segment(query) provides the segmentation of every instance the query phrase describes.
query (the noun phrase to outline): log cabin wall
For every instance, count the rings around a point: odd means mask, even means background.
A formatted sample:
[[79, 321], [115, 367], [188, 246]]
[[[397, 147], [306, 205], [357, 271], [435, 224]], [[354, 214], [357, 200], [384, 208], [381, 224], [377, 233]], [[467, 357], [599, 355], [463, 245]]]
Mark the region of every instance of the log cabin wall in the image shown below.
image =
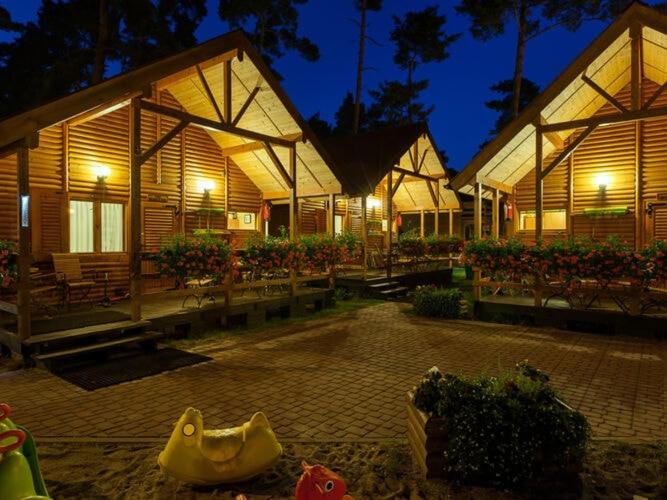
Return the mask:
[[[63, 124], [55, 125], [40, 132], [39, 148], [30, 151], [30, 175], [32, 234], [32, 251], [35, 261], [47, 264], [52, 253], [69, 251], [69, 200], [123, 203], [125, 211], [125, 248], [128, 240], [129, 166], [129, 112], [126, 106], [83, 123], [70, 126]], [[262, 193], [231, 159], [223, 157], [219, 146], [203, 129], [189, 126], [142, 166], [142, 242], [146, 250], [156, 249], [165, 238], [184, 229], [189, 233], [196, 228], [227, 229], [227, 211], [259, 213], [262, 202]], [[12, 241], [17, 241], [16, 154], [0, 159], [0, 238]], [[94, 270], [101, 274], [108, 273], [110, 292], [117, 288], [127, 288], [129, 283], [129, 265], [127, 252], [105, 252], [79, 253], [83, 271]], [[146, 150], [177, 123], [173, 119], [142, 112], [142, 148]], [[231, 242], [245, 241], [252, 230], [233, 230]], [[177, 101], [164, 90], [159, 97], [161, 104], [178, 107]], [[227, 208], [225, 215], [202, 215], [201, 208]], [[108, 168], [109, 175], [102, 183], [97, 179], [95, 171], [100, 165]], [[201, 185], [204, 180], [213, 180], [213, 189], [205, 196]], [[103, 292], [102, 282], [91, 295], [100, 297]], [[99, 248], [99, 236], [95, 236], [95, 249]], [[97, 229], [101, 223], [97, 215], [94, 224]]]
[[[602, 239], [613, 235], [630, 245], [635, 245], [635, 217], [638, 210], [642, 242], [648, 242], [653, 236], [653, 219], [645, 213], [647, 203], [660, 203], [660, 198], [667, 198], [667, 119], [626, 123], [599, 127], [572, 154], [572, 177], [570, 181], [570, 166], [567, 159], [547, 176], [544, 182], [544, 210], [568, 210], [572, 196], [568, 229], [543, 231], [546, 240], [570, 234], [588, 236]], [[534, 231], [519, 229], [521, 211], [535, 211], [534, 170], [517, 183], [515, 194], [517, 235], [528, 241], [534, 241]], [[626, 207], [629, 213], [622, 216], [605, 216], [593, 217], [584, 215], [584, 209]], [[630, 86], [627, 86], [614, 97], [629, 109], [631, 104]], [[645, 100], [658, 89], [658, 85], [644, 78], [643, 93]], [[635, 206], [637, 171], [641, 172], [640, 183], [641, 194], [639, 206]], [[651, 107], [667, 106], [667, 94], [662, 94]], [[600, 174], [609, 178], [609, 185], [603, 191], [598, 185]], [[618, 113], [611, 105], [606, 105], [596, 115]], [[555, 151], [543, 164], [547, 165], [557, 155]]]

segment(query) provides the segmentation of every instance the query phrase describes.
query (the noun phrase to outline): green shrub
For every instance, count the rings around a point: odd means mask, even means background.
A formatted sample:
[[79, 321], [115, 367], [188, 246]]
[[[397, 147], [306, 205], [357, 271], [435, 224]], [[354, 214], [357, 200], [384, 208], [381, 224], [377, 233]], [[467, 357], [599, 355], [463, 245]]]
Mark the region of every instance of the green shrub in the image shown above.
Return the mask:
[[576, 471], [580, 468], [585, 453], [590, 431], [589, 425], [582, 414], [568, 407], [549, 384], [549, 376], [522, 361], [513, 371], [496, 377], [465, 378], [447, 374], [443, 375], [434, 367], [424, 377], [414, 392], [413, 403], [421, 410], [442, 418], [447, 437], [445, 456], [447, 474], [456, 481], [497, 486], [511, 486], [556, 473]]
[[461, 317], [461, 301], [463, 298], [463, 293], [457, 288], [448, 289], [438, 288], [434, 286], [421, 286], [416, 289], [414, 296], [413, 306], [416, 313], [424, 316], [454, 319]]

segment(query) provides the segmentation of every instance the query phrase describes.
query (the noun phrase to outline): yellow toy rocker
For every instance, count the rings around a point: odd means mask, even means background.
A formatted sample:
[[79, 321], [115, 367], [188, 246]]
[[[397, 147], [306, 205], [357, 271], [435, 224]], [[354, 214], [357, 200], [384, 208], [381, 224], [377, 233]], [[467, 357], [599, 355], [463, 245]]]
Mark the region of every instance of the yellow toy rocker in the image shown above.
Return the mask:
[[158, 457], [158, 464], [163, 472], [183, 482], [198, 485], [211, 485], [237, 482], [249, 479], [265, 470], [275, 463], [282, 453], [282, 448], [275, 436], [265, 415], [260, 412], [254, 414], [250, 420], [238, 427], [218, 430], [204, 430], [202, 413], [194, 408], [188, 408], [178, 421], [165, 448]]

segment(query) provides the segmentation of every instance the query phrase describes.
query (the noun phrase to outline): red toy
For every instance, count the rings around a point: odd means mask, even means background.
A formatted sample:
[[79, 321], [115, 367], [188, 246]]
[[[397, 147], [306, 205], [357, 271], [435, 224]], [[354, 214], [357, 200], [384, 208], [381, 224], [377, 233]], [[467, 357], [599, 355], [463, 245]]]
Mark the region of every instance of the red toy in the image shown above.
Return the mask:
[[345, 482], [340, 476], [321, 465], [316, 465], [310, 466], [304, 461], [301, 465], [304, 471], [296, 486], [295, 495], [295, 500], [353, 500], [352, 496], [346, 495], [347, 487]]

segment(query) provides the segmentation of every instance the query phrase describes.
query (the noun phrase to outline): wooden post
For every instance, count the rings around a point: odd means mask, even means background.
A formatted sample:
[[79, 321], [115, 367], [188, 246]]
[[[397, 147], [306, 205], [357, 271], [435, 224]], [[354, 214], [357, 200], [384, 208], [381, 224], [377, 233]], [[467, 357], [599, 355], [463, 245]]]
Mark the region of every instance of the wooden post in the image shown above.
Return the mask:
[[223, 67], [223, 90], [224, 94], [223, 101], [223, 108], [222, 113], [224, 122], [230, 124], [232, 120], [232, 73], [231, 60], [225, 60]]
[[635, 129], [635, 197], [634, 202], [635, 206], [634, 210], [635, 220], [635, 249], [640, 250], [643, 244], [643, 210], [642, 181], [643, 173], [641, 151], [643, 126], [641, 122], [635, 122]]
[[180, 232], [185, 234], [186, 228], [187, 191], [186, 176], [186, 162], [187, 128], [180, 133], [181, 142], [180, 155], [180, 182], [181, 180], [180, 195], [179, 213], [180, 221]]
[[543, 161], [542, 133], [539, 124], [536, 122], [536, 130], [535, 134], [536, 138], [535, 147], [535, 238], [536, 242], [542, 239], [543, 225], [543, 177], [542, 173]]
[[[542, 239], [543, 225], [543, 176], [542, 172], [543, 162], [542, 133], [539, 122], [534, 123], [536, 127], [535, 136], [536, 134], [535, 151], [535, 239], [536, 243]], [[535, 277], [534, 303], [536, 307], [542, 307], [542, 296], [541, 281], [539, 276], [536, 272]]]
[[392, 261], [393, 239], [392, 235], [393, 231], [393, 171], [391, 168], [387, 175], [387, 219], [388, 223], [387, 232], [387, 259], [386, 274], [389, 279], [392, 274]]
[[500, 218], [499, 209], [499, 193], [498, 189], [492, 189], [492, 236], [495, 238], [499, 238], [500, 234], [499, 227], [499, 216]]
[[435, 236], [439, 236], [439, 223], [440, 201], [440, 181], [436, 181], [436, 200], [434, 216], [434, 232]]
[[482, 235], [482, 187], [480, 183], [476, 182], [474, 186], [474, 238], [481, 239]]
[[[364, 280], [366, 279], [367, 275], [368, 242], [367, 217], [367, 196], [362, 194], [361, 203], [361, 222], [362, 251], [362, 275]], [[349, 198], [348, 201], [349, 204]]]
[[[448, 234], [451, 238], [454, 234], [454, 224], [453, 209], [450, 208], [448, 211]], [[453, 269], [453, 253], [451, 252], [450, 251], [448, 255], [449, 259], [449, 267]]]
[[574, 222], [573, 218], [574, 206], [574, 157], [575, 151], [568, 157], [568, 174], [567, 215], [566, 213], [567, 218], [566, 222], [567, 226], [567, 232], [569, 236], [573, 236], [574, 232]]
[[17, 152], [17, 201], [18, 255], [17, 312], [18, 334], [21, 341], [29, 339], [31, 333], [30, 284], [31, 242], [30, 198], [29, 181], [29, 150], [27, 141], [23, 141]]
[[141, 153], [141, 98], [135, 96], [131, 101], [129, 109], [130, 166], [130, 201], [129, 208], [130, 212], [129, 243], [130, 285], [131, 311], [132, 320], [137, 321], [141, 319], [141, 229], [141, 165], [140, 161]]
[[642, 105], [642, 61], [643, 57], [642, 50], [642, 25], [635, 21], [630, 27], [631, 49], [631, 104], [633, 112], [641, 109]]
[[425, 233], [425, 214], [423, 209], [421, 210], [420, 211], [420, 237], [424, 239]]
[[335, 236], [336, 232], [335, 223], [336, 218], [335, 215], [336, 202], [335, 198], [335, 194], [329, 194], [329, 199], [328, 222], [329, 229], [331, 236]]
[[298, 210], [297, 187], [296, 158], [296, 147], [292, 146], [289, 150], [289, 171], [292, 182], [292, 187], [290, 188], [289, 199], [289, 236], [291, 241], [295, 241], [298, 234]]

